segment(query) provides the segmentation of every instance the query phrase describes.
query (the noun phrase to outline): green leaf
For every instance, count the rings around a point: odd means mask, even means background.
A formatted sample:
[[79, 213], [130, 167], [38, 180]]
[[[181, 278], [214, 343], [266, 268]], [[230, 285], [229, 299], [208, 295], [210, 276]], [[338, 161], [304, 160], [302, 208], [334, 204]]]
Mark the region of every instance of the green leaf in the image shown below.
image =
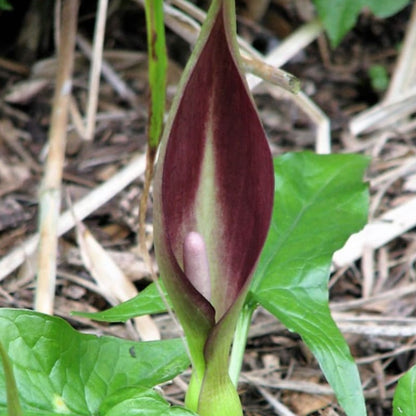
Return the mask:
[[155, 391], [147, 389], [127, 388], [126, 389], [120, 390], [106, 399], [100, 409], [99, 416], [117, 416], [121, 415], [126, 416], [191, 416], [196, 414], [184, 408], [172, 407], [158, 394]]
[[332, 46], [336, 47], [348, 31], [353, 28], [361, 11], [364, 7], [368, 7], [377, 17], [384, 18], [388, 17], [396, 13], [410, 3], [410, 0], [313, 0], [319, 16], [328, 34]]
[[395, 14], [405, 7], [406, 5], [410, 3], [410, 0], [366, 0], [365, 3], [376, 16], [381, 18], [385, 18], [391, 16]]
[[[39, 415], [70, 414], [74, 416], [96, 414], [104, 399], [119, 390], [134, 386], [144, 386], [148, 388], [171, 379], [184, 370], [189, 363], [182, 341], [178, 339], [150, 342], [135, 342], [106, 336], [100, 337], [78, 333], [64, 320], [30, 311], [11, 309], [0, 309], [0, 331], [2, 342], [11, 362], [25, 416], [34, 414]], [[6, 389], [4, 375], [0, 373], [0, 414], [5, 414], [6, 402]]]
[[6, 0], [0, 0], [0, 10], [12, 10], [12, 7], [10, 3]]
[[368, 71], [368, 75], [369, 75], [372, 88], [376, 91], [380, 92], [384, 91], [388, 88], [389, 82], [389, 78], [387, 70], [384, 66], [376, 64], [371, 66]]
[[12, 367], [8, 356], [1, 342], [0, 343], [0, 358], [2, 363], [4, 376], [6, 387], [7, 407], [7, 411], [9, 416], [19, 416], [23, 415], [18, 395], [18, 392], [14, 376]]
[[355, 25], [358, 16], [364, 4], [365, 0], [313, 0], [319, 16], [328, 34], [332, 46], [336, 47], [348, 31]]
[[[23, 414], [25, 416], [60, 416], [63, 414], [61, 413], [53, 412], [49, 411], [39, 410], [32, 411], [34, 410], [25, 410]], [[11, 416], [4, 408], [0, 407], [0, 416]], [[79, 415], [75, 415], [73, 416], [77, 416]]]
[[[140, 294], [129, 300], [107, 310], [95, 313], [78, 312], [72, 312], [73, 315], [80, 316], [96, 320], [96, 321], [113, 322], [124, 322], [135, 317], [150, 314], [166, 312], [167, 308], [155, 284], [153, 283], [145, 288]], [[168, 296], [161, 281], [160, 282], [160, 288], [162, 289], [165, 299], [170, 303]]]
[[367, 218], [368, 196], [367, 186], [361, 181], [368, 159], [358, 155], [317, 155], [306, 152], [295, 154], [287, 154], [275, 160], [275, 203], [271, 227], [252, 285], [252, 296], [291, 330], [300, 334], [317, 359], [326, 377], [333, 388], [339, 401], [349, 416], [365, 415], [365, 407], [358, 370], [350, 354], [348, 346], [333, 320], [328, 305], [328, 293], [327, 282], [329, 277], [332, 254], [343, 245], [349, 236], [363, 227]]
[[399, 380], [394, 396], [393, 401], [393, 416], [399, 416], [416, 415], [416, 366], [414, 366], [403, 376]]

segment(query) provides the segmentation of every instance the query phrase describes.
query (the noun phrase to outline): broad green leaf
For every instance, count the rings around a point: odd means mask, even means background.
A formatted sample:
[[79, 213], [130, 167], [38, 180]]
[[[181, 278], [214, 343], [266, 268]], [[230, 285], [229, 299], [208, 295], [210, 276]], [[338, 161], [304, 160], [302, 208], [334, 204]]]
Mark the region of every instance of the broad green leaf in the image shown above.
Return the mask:
[[328, 282], [332, 255], [337, 249], [341, 248], [349, 236], [363, 227], [367, 218], [368, 195], [367, 186], [361, 181], [368, 159], [358, 155], [317, 155], [307, 152], [295, 154], [287, 154], [275, 160], [275, 203], [271, 227], [252, 285], [251, 295], [291, 330], [299, 333], [317, 359], [326, 377], [333, 388], [339, 401], [349, 416], [365, 416], [365, 408], [358, 371], [343, 337], [332, 319], [328, 305]]
[[395, 14], [405, 7], [406, 5], [410, 3], [410, 0], [365, 0], [365, 3], [373, 13], [377, 16], [381, 18], [385, 18]]
[[99, 412], [99, 416], [178, 416], [191, 416], [196, 414], [184, 408], [172, 407], [158, 394], [155, 391], [147, 389], [128, 388], [119, 391], [107, 398], [104, 402]]
[[[54, 412], [42, 410], [25, 410], [23, 414], [23, 416], [61, 416], [63, 413]], [[8, 413], [6, 409], [2, 407], [0, 407], [0, 416], [13, 416]], [[74, 416], [79, 416], [78, 414], [74, 414], [70, 414]]]
[[399, 380], [394, 396], [393, 403], [393, 416], [405, 416], [416, 415], [416, 366], [414, 366], [403, 376]]
[[358, 16], [364, 4], [365, 0], [313, 0], [320, 18], [328, 34], [332, 46], [334, 47], [338, 45], [346, 33], [355, 25]]
[[[119, 390], [127, 387], [144, 386], [148, 388], [171, 379], [184, 370], [189, 363], [182, 341], [177, 339], [151, 342], [135, 342], [106, 336], [100, 337], [78, 333], [64, 320], [30, 311], [11, 309], [0, 309], [0, 332], [2, 342], [11, 362], [25, 416], [34, 414], [43, 415], [65, 414], [90, 416], [96, 414], [104, 399]], [[0, 373], [0, 414], [5, 414], [6, 402], [6, 392], [4, 375]]]
[[0, 360], [2, 364], [3, 371], [6, 388], [7, 407], [8, 415], [11, 416], [19, 416], [23, 415], [18, 394], [18, 392], [14, 376], [12, 367], [8, 356], [1, 342], [0, 343]]
[[[80, 316], [92, 319], [97, 321], [112, 322], [124, 322], [135, 317], [150, 314], [166, 312], [167, 308], [155, 284], [153, 282], [143, 290], [140, 294], [129, 300], [107, 310], [95, 313], [77, 312], [71, 313], [76, 316]], [[160, 282], [160, 286], [167, 302], [169, 302], [168, 296], [161, 281]]]

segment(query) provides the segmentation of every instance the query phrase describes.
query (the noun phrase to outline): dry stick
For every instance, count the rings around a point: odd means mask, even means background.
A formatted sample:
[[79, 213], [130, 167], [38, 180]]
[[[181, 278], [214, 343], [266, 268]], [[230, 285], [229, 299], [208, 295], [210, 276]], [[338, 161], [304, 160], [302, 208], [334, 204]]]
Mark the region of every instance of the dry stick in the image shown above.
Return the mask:
[[[281, 67], [312, 42], [317, 39], [322, 32], [323, 29], [321, 24], [317, 21], [313, 21], [302, 26], [290, 35], [268, 54], [264, 57], [264, 61], [268, 64], [277, 67]], [[253, 80], [249, 74], [248, 76], [248, 82], [250, 87], [253, 88], [263, 81], [259, 79]]]
[[260, 21], [265, 14], [269, 7], [270, 3], [271, 0], [258, 0], [254, 1], [246, 2], [245, 16], [249, 16], [250, 18], [251, 19], [257, 22]]
[[[334, 312], [331, 314], [343, 333], [350, 333], [391, 337], [407, 337], [416, 335], [416, 319], [412, 317], [379, 316], [367, 314], [356, 315], [355, 312], [347, 313]], [[406, 286], [406, 290], [404, 290], [400, 293], [395, 292], [399, 295], [405, 296], [414, 292], [415, 288]], [[373, 298], [367, 298], [369, 303], [376, 303], [380, 301], [376, 294]], [[389, 291], [390, 296], [389, 300], [398, 298], [393, 289], [392, 291]], [[337, 303], [330, 303], [331, 310], [337, 308]], [[385, 301], [383, 298], [381, 301]]]
[[[312, 395], [317, 395], [334, 396], [334, 392], [330, 385], [322, 384], [297, 380], [274, 380], [269, 382], [262, 377], [248, 373], [243, 373], [243, 377], [258, 388], [259, 385], [271, 389], [278, 389], [288, 391], [301, 392]], [[377, 388], [365, 391], [364, 394], [365, 398], [378, 398], [379, 393]], [[389, 380], [388, 384], [391, 384], [398, 380]], [[392, 397], [392, 392], [388, 392], [387, 397]]]
[[410, 87], [409, 85], [409, 89], [393, 99], [388, 101], [384, 101], [362, 112], [353, 118], [350, 122], [350, 131], [353, 135], [357, 135], [370, 132], [377, 129], [388, 126], [415, 112], [416, 104], [416, 86]]
[[[200, 25], [193, 19], [186, 14], [178, 10], [167, 4], [164, 4], [164, 10], [165, 14], [164, 18], [165, 22], [165, 25], [191, 45], [194, 45], [200, 30]], [[144, 0], [135, 0], [138, 4], [144, 5]]]
[[[73, 205], [73, 210], [76, 217], [81, 221], [112, 198], [131, 183], [145, 171], [145, 155], [140, 155], [131, 160], [127, 165], [107, 181], [93, 190], [87, 195]], [[39, 240], [39, 234], [34, 234], [26, 240], [18, 247], [14, 249], [6, 256], [0, 259], [0, 282], [24, 262], [36, 250]], [[60, 236], [73, 228], [75, 224], [73, 216], [69, 210], [68, 210], [59, 217], [58, 224], [57, 235]]]
[[359, 114], [350, 121], [350, 131], [355, 135], [381, 128], [402, 119], [415, 111], [416, 103], [416, 3], [414, 3], [413, 10], [407, 28], [403, 47], [399, 57], [395, 71], [387, 93], [383, 101], [375, 106]]
[[[399, 298], [413, 295], [416, 291], [416, 286], [409, 285], [402, 288], [390, 290], [387, 295], [383, 293], [362, 300], [362, 298], [340, 303], [332, 302], [330, 304], [331, 313], [337, 325], [340, 329], [342, 333], [348, 333], [373, 336], [394, 337], [411, 337], [416, 336], [416, 319], [411, 317], [405, 317], [385, 316], [365, 314], [360, 313], [359, 316], [355, 311], [372, 304], [390, 302]], [[251, 328], [249, 332], [249, 338], [260, 337], [272, 333], [286, 331], [285, 327], [271, 316], [270, 321], [266, 321], [261, 325]], [[338, 310], [352, 310], [352, 312], [335, 312]]]
[[399, 96], [400, 94], [405, 93], [410, 86], [415, 85], [416, 79], [416, 3], [414, 3], [411, 16], [408, 24], [403, 46], [391, 81], [388, 90], [384, 99], [386, 101], [390, 101]]
[[10, 71], [26, 77], [30, 75], [30, 70], [26, 65], [15, 62], [10, 60], [3, 57], [0, 57], [0, 68], [2, 68], [8, 71]]
[[0, 137], [6, 144], [9, 147], [20, 157], [27, 167], [28, 167], [34, 172], [38, 173], [42, 171], [41, 167], [33, 157], [24, 147], [20, 145], [19, 140], [19, 131], [13, 126], [12, 122], [8, 119], [0, 120]]
[[184, 12], [191, 16], [202, 24], [206, 17], [206, 13], [199, 8], [193, 4], [186, 0], [171, 0], [171, 4], [179, 8]]
[[274, 66], [268, 64], [258, 59], [254, 59], [248, 55], [245, 55], [245, 52], [242, 52], [241, 55], [245, 70], [249, 72], [259, 78], [264, 79], [273, 84], [278, 85], [284, 87], [284, 89], [296, 94], [300, 92], [300, 82], [298, 78], [291, 74]]
[[[415, 286], [411, 287], [407, 286], [399, 292], [392, 290], [388, 292], [388, 296], [375, 295], [373, 298], [361, 299], [340, 303], [331, 303], [330, 306], [334, 320], [342, 333], [346, 333], [372, 336], [395, 337], [412, 337], [416, 336], [416, 319], [404, 317], [387, 317], [372, 315], [355, 315], [354, 310], [373, 303], [386, 302], [397, 299], [401, 297], [413, 295], [416, 291]], [[279, 321], [278, 323], [274, 317], [260, 325], [251, 327], [249, 333], [248, 339], [256, 338], [273, 333], [281, 333], [287, 330]], [[344, 310], [350, 309], [354, 312], [346, 313], [333, 312], [339, 309]]]
[[409, 285], [395, 289], [389, 290], [372, 296], [365, 299], [362, 298], [344, 302], [331, 303], [330, 306], [332, 311], [339, 311], [356, 309], [361, 308], [364, 306], [369, 305], [376, 303], [395, 300], [399, 299], [401, 297], [412, 295], [416, 294], [416, 283], [411, 283]]
[[304, 93], [302, 91], [297, 94], [289, 94], [285, 91], [274, 86], [268, 86], [267, 90], [275, 99], [279, 99], [283, 98], [294, 101], [297, 106], [305, 112], [316, 126], [316, 130], [315, 149], [318, 154], [326, 154], [330, 153], [331, 149], [330, 120], [322, 110]]
[[385, 196], [388, 190], [393, 184], [397, 180], [403, 177], [407, 177], [406, 172], [410, 173], [414, 171], [416, 167], [414, 164], [413, 169], [407, 169], [404, 173], [400, 175], [393, 171], [391, 177], [386, 181], [379, 186], [377, 191], [372, 197], [369, 209], [369, 218], [372, 219], [374, 218], [374, 214], [379, 208], [382, 200]]
[[146, 231], [145, 227], [146, 221], [147, 206], [150, 193], [150, 188], [153, 176], [155, 160], [156, 156], [157, 149], [152, 148], [148, 144], [146, 154], [146, 166], [143, 189], [139, 204], [139, 230], [138, 234], [139, 246], [140, 252], [145, 262], [149, 267], [154, 283], [158, 280], [154, 271], [148, 248], [146, 244]]
[[362, 365], [371, 363], [378, 360], [382, 360], [390, 358], [395, 357], [404, 353], [413, 351], [416, 349], [416, 345], [404, 345], [406, 346], [399, 347], [392, 351], [390, 351], [386, 353], [375, 354], [367, 357], [357, 358], [356, 357], [356, 362], [358, 365]]
[[389, 211], [365, 226], [363, 230], [358, 233], [352, 235], [347, 241], [343, 248], [334, 253], [333, 262], [336, 267], [340, 267], [348, 265], [352, 263], [361, 257], [365, 247], [370, 247], [374, 249], [378, 248], [382, 246], [412, 228], [416, 225], [416, 197], [412, 199], [396, 208]]
[[293, 412], [278, 400], [270, 393], [264, 388], [260, 386], [256, 385], [257, 390], [259, 391], [266, 400], [272, 407], [274, 409], [274, 413], [277, 415], [282, 416], [297, 416]]
[[382, 326], [380, 325], [372, 325], [342, 323], [336, 322], [342, 333], [347, 333], [363, 335], [377, 337], [375, 336], [390, 337], [410, 337], [416, 335], [416, 325], [403, 326], [397, 325], [391, 325], [391, 324]]
[[85, 137], [85, 128], [83, 119], [77, 105], [75, 98], [71, 95], [69, 106], [69, 108], [70, 118], [74, 127], [76, 132], [77, 132], [80, 137]]
[[100, 81], [101, 67], [103, 48], [105, 30], [106, 16], [108, 4], [108, 0], [99, 0], [95, 28], [92, 57], [93, 55], [92, 64], [90, 70], [88, 101], [87, 104], [86, 119], [85, 139], [90, 141], [93, 140], [95, 128], [95, 123], [97, 108], [99, 88]]
[[373, 291], [375, 279], [374, 260], [375, 254], [375, 250], [370, 247], [363, 247], [362, 259], [361, 266], [363, 278], [362, 283], [362, 296], [364, 299], [369, 297]]
[[61, 20], [60, 15], [61, 17], [62, 0], [57, 0], [55, 1], [54, 10], [54, 34], [53, 32], [54, 38], [54, 42], [55, 50], [58, 51], [60, 46], [61, 32]]
[[305, 93], [301, 92], [300, 93], [291, 97], [290, 98], [297, 103], [300, 108], [305, 112], [316, 125], [316, 140], [315, 147], [316, 153], [321, 154], [327, 154], [331, 153], [331, 144], [330, 121], [324, 112], [316, 105], [314, 101], [309, 98]]
[[255, 388], [264, 387], [285, 390], [296, 391], [305, 393], [313, 395], [334, 395], [333, 389], [328, 385], [323, 385], [311, 382], [296, 380], [274, 380], [269, 382], [263, 377], [256, 376], [251, 374], [247, 372], [242, 372], [242, 378], [247, 380], [257, 387]]
[[371, 184], [373, 187], [377, 187], [381, 186], [385, 183], [389, 183], [389, 182], [398, 180], [399, 178], [404, 177], [411, 173], [413, 173], [416, 169], [416, 156], [409, 156], [401, 159], [396, 168], [391, 169], [388, 171], [379, 175], [375, 178], [371, 180]]
[[58, 54], [58, 66], [55, 93], [53, 103], [49, 136], [49, 150], [40, 192], [39, 215], [39, 223], [40, 237], [38, 264], [38, 276], [35, 300], [35, 309], [42, 312], [52, 314], [54, 301], [56, 273], [57, 233], [57, 224], [59, 216], [61, 199], [61, 184], [65, 150], [69, 100], [71, 91], [73, 65], [74, 59], [75, 37], [77, 23], [78, 1], [74, 0], [64, 0], [62, 9], [61, 36]]
[[[101, 71], [103, 76], [107, 81], [119, 95], [122, 99], [128, 101], [133, 107], [137, 107], [137, 99], [135, 94], [130, 88], [119, 76], [106, 59], [102, 59], [101, 64]], [[94, 60], [93, 48], [90, 43], [85, 37], [78, 33], [77, 38], [77, 44], [82, 51], [89, 59]]]
[[[274, 67], [279, 67], [287, 62], [310, 43], [317, 39], [322, 32], [322, 26], [318, 21], [313, 21], [303, 26], [288, 37], [264, 58], [265, 63]], [[293, 101], [304, 111], [317, 126], [316, 141], [316, 152], [323, 154], [330, 153], [331, 146], [330, 131], [330, 123], [328, 118], [323, 112], [305, 93], [301, 92], [297, 94], [285, 94], [284, 90], [281, 91], [274, 89], [269, 90], [276, 99], [280, 94]], [[247, 78], [250, 87], [253, 91], [263, 80], [254, 76], [249, 74]]]

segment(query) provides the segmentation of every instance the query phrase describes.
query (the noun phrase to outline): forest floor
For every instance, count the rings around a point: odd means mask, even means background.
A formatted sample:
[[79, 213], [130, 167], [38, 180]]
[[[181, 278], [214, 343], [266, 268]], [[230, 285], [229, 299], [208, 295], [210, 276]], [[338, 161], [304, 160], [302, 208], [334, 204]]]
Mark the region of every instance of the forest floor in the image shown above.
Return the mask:
[[[367, 174], [371, 195], [369, 221], [372, 226], [355, 246], [339, 253], [329, 282], [331, 308], [359, 366], [370, 416], [391, 415], [391, 401], [398, 378], [415, 363], [416, 337], [416, 227], [416, 148], [415, 59], [397, 65], [408, 25], [416, 23], [412, 5], [395, 16], [381, 20], [364, 11], [355, 27], [336, 49], [331, 49], [323, 33], [295, 51], [283, 68], [301, 80], [302, 92], [321, 110], [302, 110], [304, 104], [266, 82], [254, 89], [255, 99], [274, 153], [331, 148], [332, 152], [362, 153], [372, 158]], [[145, 151], [148, 89], [145, 27], [143, 11], [138, 2], [110, 2], [103, 57], [116, 76], [116, 82], [103, 75], [98, 96], [98, 109], [93, 140], [84, 139], [82, 118], [88, 105], [89, 60], [84, 45], [92, 42], [95, 14], [92, 2], [84, 2], [80, 9], [71, 110], [67, 139], [63, 179], [64, 192], [74, 204], [82, 198], [94, 200], [83, 222], [138, 289], [143, 289], [150, 281], [148, 268], [138, 254], [137, 241], [138, 200], [143, 188], [143, 155]], [[0, 307], [34, 308], [36, 259], [27, 239], [36, 233], [40, 184], [48, 145], [48, 133], [57, 64], [54, 53], [52, 1], [47, 0], [42, 7], [27, 10], [38, 2], [19, 1], [14, 10], [0, 12], [0, 273]], [[266, 312], [260, 309], [254, 317], [247, 347], [240, 390], [247, 416], [278, 414], [273, 403], [277, 399], [296, 415], [343, 415], [314, 358], [296, 334], [291, 333]], [[131, 325], [105, 325], [69, 315], [73, 310], [96, 311], [107, 309], [114, 300], [106, 295], [84, 266], [75, 230], [71, 224], [59, 240], [58, 269], [53, 312], [83, 331], [137, 339], [137, 334]], [[256, 20], [247, 12], [239, 17], [239, 32], [245, 40], [266, 55], [283, 40], [295, 34], [312, 18], [311, 10], [296, 7], [293, 2], [273, 0], [262, 19]], [[168, 83], [168, 103], [172, 98], [182, 69], [191, 49], [188, 42], [169, 29], [167, 39], [169, 56]], [[102, 198], [91, 193], [110, 180], [137, 156], [139, 160], [134, 176]], [[168, 316], [160, 315], [153, 319], [163, 338], [179, 333]], [[179, 379], [165, 387], [165, 394], [173, 403], [182, 403], [184, 382]], [[148, 246], [152, 247], [151, 198], [148, 213]], [[330, 120], [331, 142], [327, 141], [326, 129]], [[63, 210], [68, 209], [68, 201], [63, 197]], [[122, 88], [117, 88], [117, 79], [123, 81]]]

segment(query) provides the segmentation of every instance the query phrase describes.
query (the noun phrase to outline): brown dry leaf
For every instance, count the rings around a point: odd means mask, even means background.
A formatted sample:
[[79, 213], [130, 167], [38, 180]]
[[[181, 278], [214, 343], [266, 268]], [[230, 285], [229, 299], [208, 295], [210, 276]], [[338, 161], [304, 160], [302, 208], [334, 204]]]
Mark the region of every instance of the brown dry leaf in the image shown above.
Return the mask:
[[[138, 291], [131, 281], [130, 282], [118, 266], [93, 236], [85, 225], [78, 221], [76, 225], [77, 240], [80, 247], [81, 255], [85, 266], [95, 280], [107, 299], [114, 303], [114, 301], [121, 302], [125, 301], [137, 295]], [[160, 332], [150, 316], [141, 316], [134, 319], [135, 326], [141, 339], [146, 341], [160, 339]]]
[[6, 102], [16, 104], [27, 104], [33, 99], [49, 85], [49, 81], [45, 79], [32, 79], [30, 80], [24, 81], [14, 84], [10, 90], [5, 94], [4, 99]]
[[294, 410], [297, 415], [302, 416], [306, 416], [326, 407], [332, 403], [333, 399], [332, 397], [328, 396], [312, 395], [304, 393], [299, 393], [295, 392], [289, 394], [285, 399], [285, 403], [290, 406], [291, 409]]
[[247, 17], [255, 21], [260, 21], [266, 12], [267, 8], [269, 7], [270, 1], [271, 0], [246, 0], [246, 9], [244, 12], [245, 17]]
[[[131, 252], [125, 251], [106, 250], [106, 253], [110, 256], [130, 281], [137, 281], [149, 277], [149, 271], [144, 261], [135, 254]], [[83, 265], [80, 251], [78, 247], [69, 247], [65, 253], [65, 259], [70, 265], [79, 266]]]
[[28, 167], [25, 163], [15, 162], [12, 166], [10, 163], [6, 163], [0, 159], [0, 196], [10, 193], [22, 186], [25, 181], [30, 177], [30, 172]]

